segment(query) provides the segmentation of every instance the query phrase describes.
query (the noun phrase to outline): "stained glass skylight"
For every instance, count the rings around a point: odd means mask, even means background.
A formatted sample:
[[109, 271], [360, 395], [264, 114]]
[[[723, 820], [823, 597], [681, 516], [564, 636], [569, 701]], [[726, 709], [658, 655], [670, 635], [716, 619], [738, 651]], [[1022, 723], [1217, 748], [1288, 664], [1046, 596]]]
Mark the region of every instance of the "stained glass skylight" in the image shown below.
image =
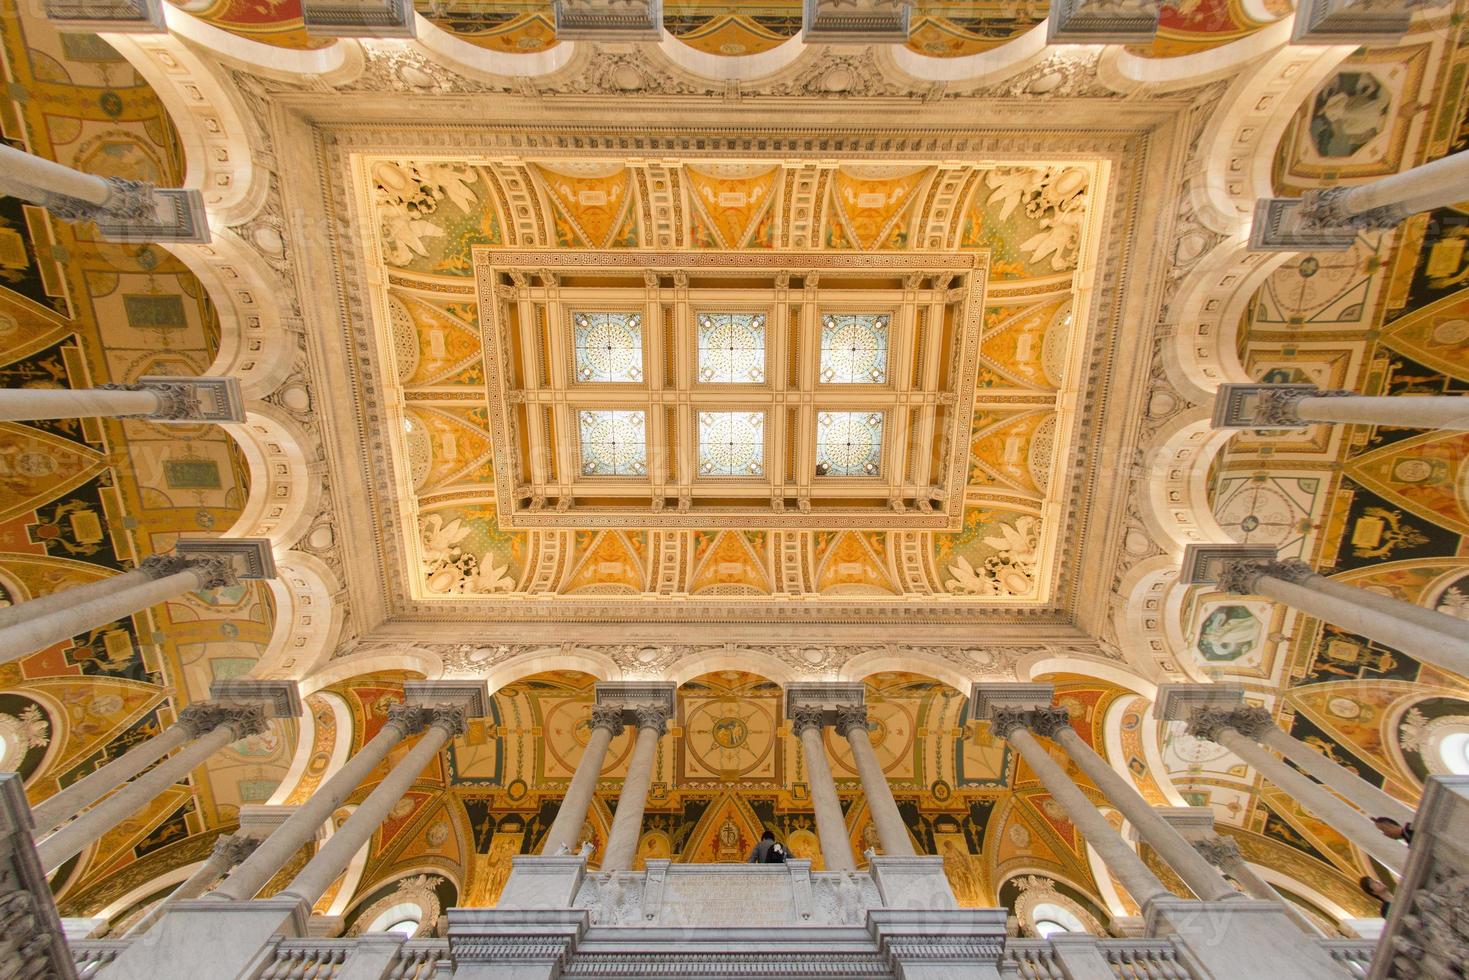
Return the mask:
[[883, 384], [887, 381], [890, 316], [886, 314], [863, 314], [827, 313], [822, 315], [822, 326], [819, 375], [820, 382], [830, 384]]
[[697, 317], [698, 333], [698, 380], [705, 383], [764, 383], [765, 376], [766, 315], [759, 313], [699, 313]]
[[637, 383], [643, 380], [643, 343], [641, 314], [634, 312], [577, 312], [573, 314], [576, 381], [584, 382]]
[[699, 417], [699, 476], [763, 476], [765, 412], [700, 412]]
[[884, 415], [880, 412], [820, 412], [817, 417], [816, 461], [815, 473], [818, 477], [845, 476], [874, 477], [879, 475], [883, 437]]
[[647, 455], [645, 413], [641, 411], [617, 410], [581, 410], [579, 416], [582, 474], [590, 476], [641, 476], [647, 473]]

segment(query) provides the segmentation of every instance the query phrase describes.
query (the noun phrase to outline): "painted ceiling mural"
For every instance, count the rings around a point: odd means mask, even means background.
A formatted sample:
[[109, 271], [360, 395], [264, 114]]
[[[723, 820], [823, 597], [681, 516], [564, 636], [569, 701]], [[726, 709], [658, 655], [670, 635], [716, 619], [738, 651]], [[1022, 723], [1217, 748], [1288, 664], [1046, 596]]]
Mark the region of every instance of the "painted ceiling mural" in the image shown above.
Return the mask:
[[[700, 53], [729, 58], [758, 55], [801, 35], [802, 0], [664, 0], [662, 25], [667, 34]], [[991, 50], [1036, 28], [1047, 16], [1047, 4], [1038, 0], [923, 0], [912, 7], [907, 50], [935, 59], [959, 58]], [[507, 54], [535, 54], [557, 46], [554, 9], [549, 0], [413, 0], [416, 11], [436, 27], [476, 46]], [[1164, 5], [1155, 42], [1132, 49], [1144, 57], [1179, 57], [1204, 51], [1246, 37], [1290, 12], [1291, 6], [1283, 0], [1184, 0]], [[308, 36], [304, 26], [300, 0], [274, 0], [270, 4], [237, 0], [169, 0], [172, 5], [217, 28], [253, 41], [294, 49], [324, 47], [332, 40]]]
[[[1469, 440], [1457, 433], [1356, 426], [1241, 432], [1215, 464], [1210, 492], [1216, 519], [1238, 541], [1275, 544], [1283, 557], [1300, 558], [1342, 581], [1461, 616], [1469, 615]], [[1351, 251], [1303, 255], [1286, 262], [1262, 285], [1240, 325], [1238, 350], [1246, 369], [1255, 379], [1393, 395], [1469, 393], [1469, 206], [1416, 215], [1391, 233], [1361, 235]], [[1452, 734], [1469, 728], [1469, 683], [1380, 644], [1259, 600], [1196, 590], [1186, 608], [1184, 632], [1193, 670], [1215, 679], [1243, 682], [1253, 698], [1275, 708], [1291, 733], [1403, 800], [1416, 801], [1426, 775], [1451, 772], [1444, 752], [1463, 754]], [[1469, 147], [1469, 96], [1463, 84], [1469, 49], [1459, 33], [1393, 49], [1358, 51], [1307, 102], [1283, 139], [1276, 167], [1277, 184], [1287, 194], [1347, 175], [1376, 176]], [[1175, 783], [1193, 803], [1211, 802], [1220, 817], [1354, 873], [1368, 866], [1351, 845], [1212, 745], [1178, 735], [1164, 750]]]
[[[1052, 464], [1075, 410], [1063, 394], [1076, 367], [1071, 309], [1094, 175], [1086, 165], [1020, 167], [800, 166], [688, 162], [675, 167], [552, 161], [528, 164], [370, 159], [357, 161], [370, 200], [384, 287], [378, 295], [384, 345], [396, 370], [402, 417], [392, 428], [400, 465], [412, 487], [401, 494], [419, 568], [409, 583], [418, 597], [507, 597], [519, 593], [567, 595], [582, 591], [719, 595], [845, 594], [1043, 602], [1057, 533], [1055, 491], [1066, 479]], [[662, 245], [723, 253], [802, 248], [814, 253], [899, 252], [946, 246], [989, 253], [962, 525], [953, 531], [844, 530], [852, 521], [813, 514], [802, 530], [778, 532], [731, 517], [688, 532], [639, 529], [632, 520], [619, 527], [562, 531], [515, 528], [499, 518], [494, 488], [496, 447], [487, 400], [483, 314], [470, 287], [475, 249], [544, 244], [572, 252]], [[625, 377], [587, 374], [582, 380], [642, 382], [640, 366]], [[767, 453], [778, 457], [783, 440], [798, 438], [779, 428]], [[628, 337], [643, 337], [641, 320], [619, 327]], [[671, 573], [660, 556], [675, 548], [679, 557]], [[643, 362], [641, 346], [617, 356]], [[543, 330], [574, 330], [569, 322], [543, 325]], [[642, 470], [585, 471], [639, 476]], [[628, 431], [645, 425], [639, 412]]]
[[[116, 574], [151, 554], [168, 551], [178, 534], [221, 534], [238, 520], [248, 489], [246, 467], [231, 438], [216, 426], [159, 426], [143, 421], [87, 420], [0, 423], [0, 603], [8, 605]], [[0, 729], [36, 802], [169, 726], [180, 707], [206, 695], [211, 681], [247, 673], [261, 656], [275, 627], [271, 595], [257, 582], [182, 597], [0, 667]], [[151, 374], [206, 374], [218, 347], [218, 322], [198, 280], [162, 248], [99, 243], [89, 227], [52, 220], [46, 211], [0, 197], [0, 382], [6, 387], [84, 387]], [[181, 183], [182, 163], [176, 136], [156, 96], [115, 51], [95, 35], [55, 33], [44, 21], [27, 16], [0, 19], [8, 93], [0, 108], [0, 127], [8, 143], [82, 169], [171, 185]], [[60, 892], [85, 890], [138, 860], [233, 821], [240, 804], [265, 802], [281, 782], [294, 749], [292, 727], [289, 723], [219, 753], [189, 780], [171, 788], [57, 875]]]

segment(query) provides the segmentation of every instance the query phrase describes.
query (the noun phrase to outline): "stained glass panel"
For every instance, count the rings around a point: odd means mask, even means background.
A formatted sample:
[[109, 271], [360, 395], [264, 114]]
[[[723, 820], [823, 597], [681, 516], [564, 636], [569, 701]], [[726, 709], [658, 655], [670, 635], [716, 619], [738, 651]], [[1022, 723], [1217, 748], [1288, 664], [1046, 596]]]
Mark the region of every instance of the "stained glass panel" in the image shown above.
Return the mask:
[[763, 476], [765, 412], [700, 412], [699, 417], [699, 475], [704, 476]]
[[589, 476], [641, 476], [647, 473], [647, 458], [645, 413], [641, 411], [615, 410], [584, 410], [579, 413], [582, 473]]
[[879, 412], [820, 412], [817, 419], [816, 476], [879, 476], [883, 437], [884, 415]]
[[573, 315], [576, 380], [583, 382], [637, 383], [643, 380], [643, 343], [641, 314], [633, 312], [578, 312]]
[[823, 313], [819, 376], [821, 382], [829, 384], [884, 384], [887, 378], [890, 315], [884, 314], [853, 314]]
[[763, 383], [765, 377], [766, 316], [759, 313], [701, 313], [697, 315], [698, 333], [698, 379], [705, 383]]

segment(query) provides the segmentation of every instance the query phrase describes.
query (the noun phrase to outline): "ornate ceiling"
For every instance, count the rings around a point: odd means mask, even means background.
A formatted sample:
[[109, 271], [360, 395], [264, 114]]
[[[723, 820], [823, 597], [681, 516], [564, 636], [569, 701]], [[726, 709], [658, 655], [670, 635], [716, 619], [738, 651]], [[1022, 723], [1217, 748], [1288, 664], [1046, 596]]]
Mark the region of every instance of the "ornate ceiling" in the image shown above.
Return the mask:
[[[1074, 307], [1103, 220], [1091, 202], [1107, 200], [1099, 163], [988, 166], [693, 161], [631, 167], [586, 161], [420, 161], [362, 156], [352, 162], [375, 241], [379, 358], [391, 359], [389, 434], [403, 528], [408, 590], [415, 599], [595, 594], [664, 603], [688, 596], [789, 597], [832, 596], [1045, 604], [1053, 601], [1061, 526], [1075, 492], [1066, 447], [1075, 438], [1089, 315]], [[703, 380], [698, 319], [743, 310], [759, 313], [758, 379]], [[753, 424], [755, 434], [745, 472], [716, 475], [702, 434], [710, 425]], [[619, 373], [592, 364], [581, 337], [618, 310]], [[620, 464], [606, 440], [615, 420], [632, 447]], [[851, 377], [854, 332], [864, 316], [862, 378]]]

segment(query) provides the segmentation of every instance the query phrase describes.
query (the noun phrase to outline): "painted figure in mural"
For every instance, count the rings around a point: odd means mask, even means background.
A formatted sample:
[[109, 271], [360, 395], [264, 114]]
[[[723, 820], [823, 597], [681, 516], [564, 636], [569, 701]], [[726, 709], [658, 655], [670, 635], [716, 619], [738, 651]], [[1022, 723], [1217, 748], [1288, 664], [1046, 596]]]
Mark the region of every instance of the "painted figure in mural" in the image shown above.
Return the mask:
[[1248, 653], [1254, 648], [1259, 638], [1259, 622], [1247, 607], [1239, 605], [1226, 605], [1212, 610], [1201, 625], [1197, 646], [1199, 653], [1205, 660], [1226, 662], [1236, 660]]
[[1371, 73], [1345, 71], [1340, 73], [1318, 93], [1310, 122], [1311, 139], [1318, 153], [1324, 157], [1342, 158], [1352, 156], [1382, 132], [1393, 97]]

